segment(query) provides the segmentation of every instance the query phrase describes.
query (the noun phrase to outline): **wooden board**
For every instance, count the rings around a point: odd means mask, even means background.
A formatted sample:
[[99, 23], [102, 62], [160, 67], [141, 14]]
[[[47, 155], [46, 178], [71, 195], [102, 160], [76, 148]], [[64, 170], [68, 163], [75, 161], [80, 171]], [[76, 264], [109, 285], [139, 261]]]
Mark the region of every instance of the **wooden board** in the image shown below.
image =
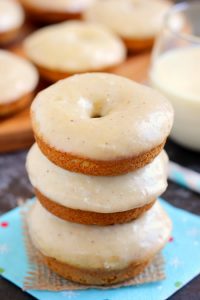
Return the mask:
[[34, 140], [31, 128], [31, 125], [29, 115], [29, 108], [27, 108], [27, 109], [17, 114], [10, 118], [1, 120], [0, 123], [0, 152], [5, 152], [17, 150], [22, 149], [24, 149], [28, 147], [32, 144]]
[[[0, 120], [0, 153], [13, 151], [30, 147], [34, 143], [33, 133], [31, 127], [30, 119], [29, 114], [29, 107], [21, 112], [9, 118]], [[143, 82], [146, 80], [148, 67], [149, 66], [150, 54], [146, 54], [138, 55], [130, 58], [123, 64], [115, 69], [113, 73], [130, 78], [139, 82]], [[20, 46], [15, 46], [9, 49], [19, 55], [23, 55], [22, 51]], [[40, 84], [39, 90], [44, 86]]]
[[145, 83], [148, 79], [148, 71], [150, 63], [150, 53], [144, 53], [146, 54], [142, 54], [131, 57], [124, 63], [119, 67], [114, 70], [114, 73], [128, 78], [136, 81], [141, 83]]

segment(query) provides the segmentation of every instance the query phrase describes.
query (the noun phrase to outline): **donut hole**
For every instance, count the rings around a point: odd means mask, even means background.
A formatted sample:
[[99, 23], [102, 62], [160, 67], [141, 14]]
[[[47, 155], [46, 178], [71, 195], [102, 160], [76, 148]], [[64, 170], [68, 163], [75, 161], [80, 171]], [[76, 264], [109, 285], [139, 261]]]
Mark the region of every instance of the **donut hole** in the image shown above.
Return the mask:
[[102, 100], [98, 100], [92, 101], [94, 100], [89, 99], [86, 97], [81, 97], [78, 101], [79, 107], [81, 111], [81, 116], [84, 118], [100, 118], [104, 116], [105, 114], [104, 107], [104, 103]]
[[91, 118], [101, 118], [103, 116], [101, 114], [95, 113], [92, 115], [91, 114]]
[[103, 117], [102, 108], [103, 110], [103, 105], [102, 101], [95, 101], [97, 102], [93, 103], [92, 109], [90, 113], [90, 118], [101, 118]]

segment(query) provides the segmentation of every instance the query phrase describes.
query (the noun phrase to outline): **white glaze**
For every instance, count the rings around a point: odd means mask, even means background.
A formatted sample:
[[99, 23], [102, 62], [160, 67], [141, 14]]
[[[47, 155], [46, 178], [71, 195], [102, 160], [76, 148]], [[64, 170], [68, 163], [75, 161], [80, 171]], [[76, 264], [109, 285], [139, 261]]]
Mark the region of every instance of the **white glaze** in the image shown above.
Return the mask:
[[18, 28], [21, 27], [24, 22], [25, 17], [24, 12], [20, 4], [13, 0], [0, 0], [0, 33], [13, 30]]
[[33, 91], [38, 83], [38, 73], [34, 66], [31, 63], [24, 59], [7, 51], [0, 50], [0, 104], [8, 103], [17, 100], [21, 97]]
[[110, 213], [129, 210], [134, 208], [143, 206], [159, 196], [164, 192], [167, 186], [167, 165], [168, 161], [166, 153], [164, 151], [152, 162], [141, 169], [121, 176], [105, 177], [88, 176], [72, 172], [62, 169], [55, 165], [46, 158], [35, 144], [31, 149], [28, 155], [26, 165], [30, 180], [33, 186], [39, 190], [43, 195], [57, 203], [67, 207], [89, 211], [104, 213]]
[[161, 28], [164, 16], [168, 10], [171, 6], [170, 2], [163, 0], [105, 0], [107, 1], [98, 0], [90, 7], [85, 11], [84, 18], [87, 20], [97, 22], [105, 25], [119, 35], [124, 38], [136, 39], [149, 38], [154, 38], [160, 30]]
[[95, 0], [23, 0], [24, 3], [41, 10], [56, 12], [64, 12], [75, 13], [79, 13], [83, 11], [92, 4]]
[[106, 269], [120, 269], [129, 265], [130, 263], [143, 261], [156, 254], [165, 244], [168, 240], [170, 235], [172, 225], [170, 220], [158, 202], [148, 211], [136, 220], [125, 224], [108, 226], [83, 225], [67, 222], [57, 218], [47, 211], [37, 202], [32, 209], [28, 217], [28, 222], [30, 234], [34, 244], [44, 255], [57, 259], [59, 261], [81, 268], [97, 269], [95, 268]]
[[152, 85], [166, 96], [171, 102], [175, 111], [175, 120], [171, 135], [173, 139], [183, 145], [195, 150], [200, 150], [200, 73], [199, 75], [200, 67], [200, 47], [187, 47], [182, 49], [172, 50], [167, 52], [159, 57], [153, 66], [150, 76]]
[[[111, 74], [99, 73], [76, 75], [58, 82], [38, 94], [32, 105], [32, 121], [34, 129], [41, 138], [52, 147], [65, 152], [84, 157], [102, 160], [113, 160], [135, 156], [150, 150], [159, 145], [164, 141], [170, 132], [173, 120], [173, 111], [169, 102], [157, 92], [145, 86], [136, 83], [129, 79]], [[102, 117], [100, 118], [91, 118], [99, 113]]]
[[123, 44], [120, 39], [107, 29], [100, 25], [87, 23], [79, 21], [70, 21], [46, 27], [35, 32], [27, 38], [24, 44], [25, 50], [28, 56], [35, 64], [48, 68], [48, 69], [71, 73], [90, 71], [97, 71], [114, 66], [124, 61], [126, 54], [125, 46]]

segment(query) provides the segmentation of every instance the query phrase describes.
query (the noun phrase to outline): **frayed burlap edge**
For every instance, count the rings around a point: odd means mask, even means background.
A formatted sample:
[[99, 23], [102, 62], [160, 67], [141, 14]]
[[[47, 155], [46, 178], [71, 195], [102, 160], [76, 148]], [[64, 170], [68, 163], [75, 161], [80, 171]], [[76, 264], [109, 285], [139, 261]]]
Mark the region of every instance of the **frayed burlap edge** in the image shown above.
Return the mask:
[[29, 264], [29, 269], [25, 278], [23, 286], [24, 290], [46, 290], [53, 291], [76, 290], [84, 290], [93, 288], [102, 289], [115, 289], [115, 288], [131, 286], [141, 284], [159, 281], [165, 279], [164, 264], [164, 260], [162, 254], [160, 253], [156, 256], [152, 262], [142, 273], [130, 280], [121, 283], [108, 286], [91, 286], [83, 285], [69, 281], [61, 277], [50, 270], [43, 262], [40, 254], [35, 248], [29, 236], [28, 231], [26, 220], [27, 211], [28, 211], [30, 207], [29, 204], [26, 208], [21, 210], [24, 238], [25, 246]]

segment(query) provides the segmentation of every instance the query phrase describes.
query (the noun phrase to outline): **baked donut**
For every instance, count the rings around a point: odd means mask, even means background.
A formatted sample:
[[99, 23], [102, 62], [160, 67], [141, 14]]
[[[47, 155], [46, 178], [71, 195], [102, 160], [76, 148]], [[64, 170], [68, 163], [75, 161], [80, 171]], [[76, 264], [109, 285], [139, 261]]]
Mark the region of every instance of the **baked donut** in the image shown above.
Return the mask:
[[25, 19], [25, 15], [22, 7], [21, 6], [17, 1], [13, 0], [1, 0], [0, 3], [0, 44], [5, 44], [13, 41], [17, 37], [18, 33], [21, 28], [23, 24]]
[[35, 189], [37, 198], [45, 208], [58, 217], [68, 221], [84, 224], [109, 225], [119, 223], [124, 223], [136, 218], [153, 205], [156, 198], [164, 192], [167, 186], [167, 167], [168, 161], [166, 153], [164, 151], [155, 158], [153, 162], [138, 170], [125, 175], [110, 177], [104, 177], [88, 176], [67, 171], [55, 165], [46, 158], [35, 144], [28, 153], [26, 165], [31, 183]]
[[16, 112], [20, 110], [30, 103], [34, 96], [33, 93], [37, 85], [39, 77], [38, 73], [35, 67], [31, 63], [24, 59], [8, 51], [0, 50], [0, 112], [0, 118]]
[[34, 20], [38, 21], [42, 23], [46, 23], [59, 22], [64, 21], [70, 19], [80, 19], [82, 14], [84, 10], [90, 6], [95, 0], [20, 0], [20, 1], [24, 8], [28, 16]]
[[69, 171], [98, 176], [115, 175], [124, 174], [142, 167], [151, 162], [162, 150], [173, 123], [173, 110], [171, 105], [162, 95], [148, 87], [136, 83], [126, 78], [111, 74], [101, 73], [89, 73], [76, 75], [60, 81], [44, 90], [37, 95], [31, 107], [32, 124], [36, 140], [42, 152], [55, 164]]
[[35, 32], [26, 39], [24, 45], [25, 52], [30, 60], [37, 66], [41, 76], [51, 81], [56, 81], [77, 73], [91, 72], [96, 71], [107, 71], [123, 62], [126, 57], [126, 50], [121, 40], [108, 30], [100, 25], [87, 23], [80, 21], [72, 21], [46, 27]]
[[127, 280], [139, 274], [152, 260], [157, 253], [164, 247], [170, 236], [172, 224], [170, 220], [158, 202], [149, 210], [138, 219], [128, 223], [117, 225], [100, 227], [95, 225], [83, 225], [64, 221], [56, 217], [43, 208], [39, 202], [36, 202], [28, 215], [27, 219], [30, 236], [35, 247], [40, 252], [45, 263], [55, 272], [67, 279], [84, 284], [93, 285], [108, 285]]
[[100, 23], [106, 26], [111, 29], [122, 38], [126, 45], [129, 50], [134, 51], [138, 51], [148, 49], [152, 47], [155, 38], [157, 34], [158, 34], [162, 27], [164, 16], [169, 9], [171, 7], [172, 3], [166, 0], [108, 0], [104, 1], [98, 0], [85, 11], [84, 15], [84, 19], [90, 21]]

